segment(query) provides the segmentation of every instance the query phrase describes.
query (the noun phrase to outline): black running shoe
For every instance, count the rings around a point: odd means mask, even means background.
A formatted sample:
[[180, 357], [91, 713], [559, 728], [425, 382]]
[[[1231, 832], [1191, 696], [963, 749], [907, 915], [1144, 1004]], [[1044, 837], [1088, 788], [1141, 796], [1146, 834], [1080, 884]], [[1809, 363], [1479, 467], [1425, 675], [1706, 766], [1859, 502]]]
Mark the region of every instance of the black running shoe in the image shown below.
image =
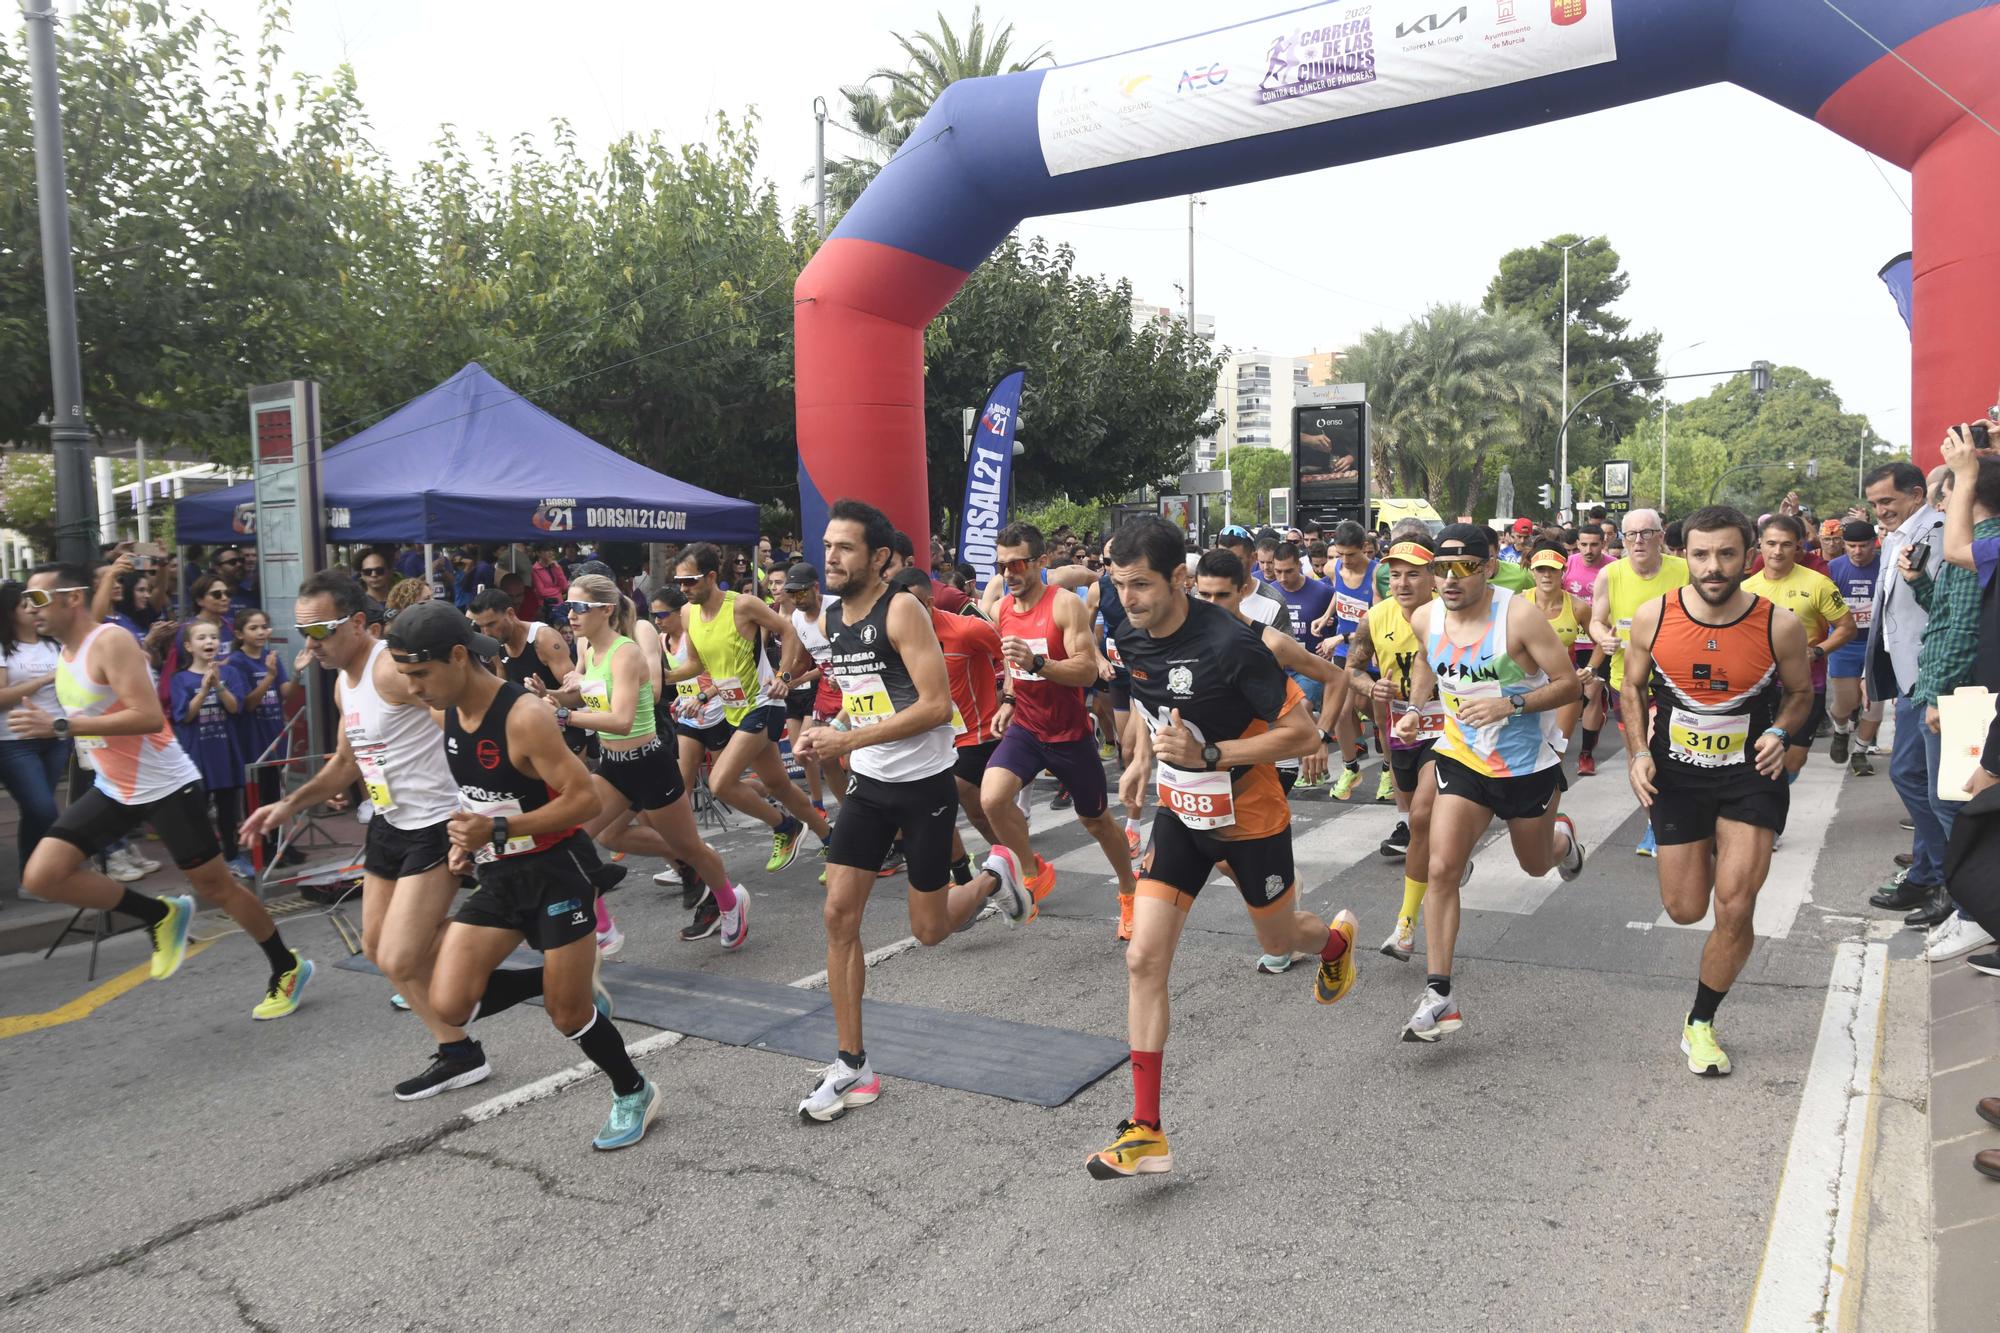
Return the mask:
[[1066, 786], [1059, 786], [1057, 791], [1050, 804], [1050, 809], [1067, 809], [1073, 806], [1073, 798]]
[[695, 910], [694, 920], [680, 931], [680, 939], [685, 942], [697, 941], [715, 934], [719, 928], [720, 910], [713, 897], [709, 895], [703, 898]]
[[903, 846], [899, 843], [892, 846], [878, 872], [878, 879], [890, 877], [902, 872], [906, 865], [906, 857]]
[[2000, 952], [1986, 952], [1970, 955], [1966, 961], [1972, 969], [1987, 975], [2000, 976]]
[[479, 1045], [473, 1042], [470, 1053], [449, 1053], [440, 1046], [429, 1066], [422, 1074], [395, 1085], [394, 1094], [398, 1100], [409, 1101], [422, 1100], [444, 1092], [477, 1084], [490, 1076], [491, 1070]]
[[1393, 858], [1406, 857], [1410, 846], [1411, 836], [1407, 822], [1399, 821], [1392, 833], [1380, 845], [1380, 851], [1383, 856]]
[[694, 911], [704, 902], [711, 898], [711, 890], [700, 877], [689, 871], [683, 871], [681, 902], [683, 910]]

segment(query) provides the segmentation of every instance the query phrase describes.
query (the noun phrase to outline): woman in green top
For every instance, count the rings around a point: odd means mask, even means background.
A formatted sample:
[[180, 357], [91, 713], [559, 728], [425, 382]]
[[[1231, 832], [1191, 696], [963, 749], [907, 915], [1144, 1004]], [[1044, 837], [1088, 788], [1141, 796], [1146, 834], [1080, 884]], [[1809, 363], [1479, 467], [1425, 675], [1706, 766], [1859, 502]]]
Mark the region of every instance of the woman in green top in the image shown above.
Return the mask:
[[635, 609], [609, 578], [588, 574], [572, 581], [565, 609], [577, 643], [579, 667], [551, 697], [558, 722], [597, 733], [601, 759], [594, 779], [602, 813], [585, 827], [594, 838], [623, 824], [631, 808], [662, 839], [667, 857], [688, 863], [712, 890], [720, 913], [720, 942], [733, 951], [747, 939], [748, 893], [733, 886], [718, 855], [700, 837], [685, 794], [674, 746], [656, 733], [653, 680], [658, 669], [632, 637]]

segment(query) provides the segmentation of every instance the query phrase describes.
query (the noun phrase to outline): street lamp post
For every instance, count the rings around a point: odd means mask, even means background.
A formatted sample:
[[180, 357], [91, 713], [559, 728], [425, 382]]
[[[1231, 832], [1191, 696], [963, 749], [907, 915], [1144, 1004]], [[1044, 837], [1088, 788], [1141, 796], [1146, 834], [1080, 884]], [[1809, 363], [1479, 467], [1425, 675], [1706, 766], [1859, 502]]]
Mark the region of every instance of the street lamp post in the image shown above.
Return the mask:
[[1772, 363], [1760, 359], [1743, 368], [1678, 374], [1666, 374], [1615, 381], [1599, 386], [1583, 395], [1565, 415], [1562, 422], [1561, 431], [1566, 434], [1570, 420], [1597, 394], [1616, 388], [1659, 383], [1686, 378], [1706, 378], [1742, 374], [1750, 374], [1752, 393], [1761, 394], [1770, 390]]
[[1561, 374], [1562, 383], [1561, 390], [1563, 415], [1559, 441], [1559, 461], [1557, 493], [1559, 504], [1566, 523], [1570, 515], [1570, 492], [1567, 470], [1567, 430], [1571, 414], [1568, 402], [1568, 330], [1570, 321], [1569, 302], [1569, 259], [1571, 250], [1584, 242], [1580, 240], [1560, 248], [1563, 254], [1561, 336], [1562, 353]]
[[[1668, 504], [1668, 416], [1670, 409], [1670, 401], [1663, 392], [1662, 401], [1660, 457], [1661, 463], [1660, 496], [1660, 511], [1665, 514]], [[1706, 339], [1679, 348], [1664, 359], [1663, 370], [1670, 373], [1672, 360], [1682, 353], [1705, 345]]]

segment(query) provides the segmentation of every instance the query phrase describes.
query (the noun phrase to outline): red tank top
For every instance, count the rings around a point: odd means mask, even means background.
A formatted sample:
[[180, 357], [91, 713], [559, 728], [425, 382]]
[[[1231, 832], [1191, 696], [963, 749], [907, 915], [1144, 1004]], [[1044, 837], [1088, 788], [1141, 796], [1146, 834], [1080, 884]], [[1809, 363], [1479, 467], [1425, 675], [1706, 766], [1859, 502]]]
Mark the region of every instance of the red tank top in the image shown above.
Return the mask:
[[[1017, 702], [1011, 725], [1024, 727], [1036, 738], [1051, 742], [1074, 741], [1090, 734], [1090, 722], [1082, 688], [1056, 684], [1009, 664], [1009, 685]], [[1064, 588], [1046, 587], [1030, 611], [1020, 611], [1010, 595], [1001, 599], [997, 624], [1002, 637], [1013, 636], [1027, 641], [1034, 651], [1055, 662], [1068, 659], [1063, 633], [1055, 622], [1056, 599], [1075, 595]]]

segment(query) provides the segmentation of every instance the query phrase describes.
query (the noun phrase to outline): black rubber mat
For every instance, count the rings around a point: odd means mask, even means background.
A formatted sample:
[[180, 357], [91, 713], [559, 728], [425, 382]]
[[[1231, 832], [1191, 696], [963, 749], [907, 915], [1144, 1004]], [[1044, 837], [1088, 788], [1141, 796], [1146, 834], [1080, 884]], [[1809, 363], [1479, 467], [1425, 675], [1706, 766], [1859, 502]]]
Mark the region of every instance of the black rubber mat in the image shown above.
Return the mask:
[[[864, 1013], [870, 1062], [880, 1074], [1041, 1106], [1058, 1106], [1125, 1062], [1129, 1052], [1122, 1041], [968, 1013], [865, 1000]], [[605, 965], [602, 977], [615, 1000], [616, 1018], [725, 1044], [822, 1061], [831, 1060], [837, 1048], [833, 1015], [827, 993], [762, 981], [614, 962]], [[537, 955], [523, 948], [505, 962], [507, 966], [533, 965]], [[345, 959], [337, 966], [361, 972], [376, 971], [364, 958]]]

